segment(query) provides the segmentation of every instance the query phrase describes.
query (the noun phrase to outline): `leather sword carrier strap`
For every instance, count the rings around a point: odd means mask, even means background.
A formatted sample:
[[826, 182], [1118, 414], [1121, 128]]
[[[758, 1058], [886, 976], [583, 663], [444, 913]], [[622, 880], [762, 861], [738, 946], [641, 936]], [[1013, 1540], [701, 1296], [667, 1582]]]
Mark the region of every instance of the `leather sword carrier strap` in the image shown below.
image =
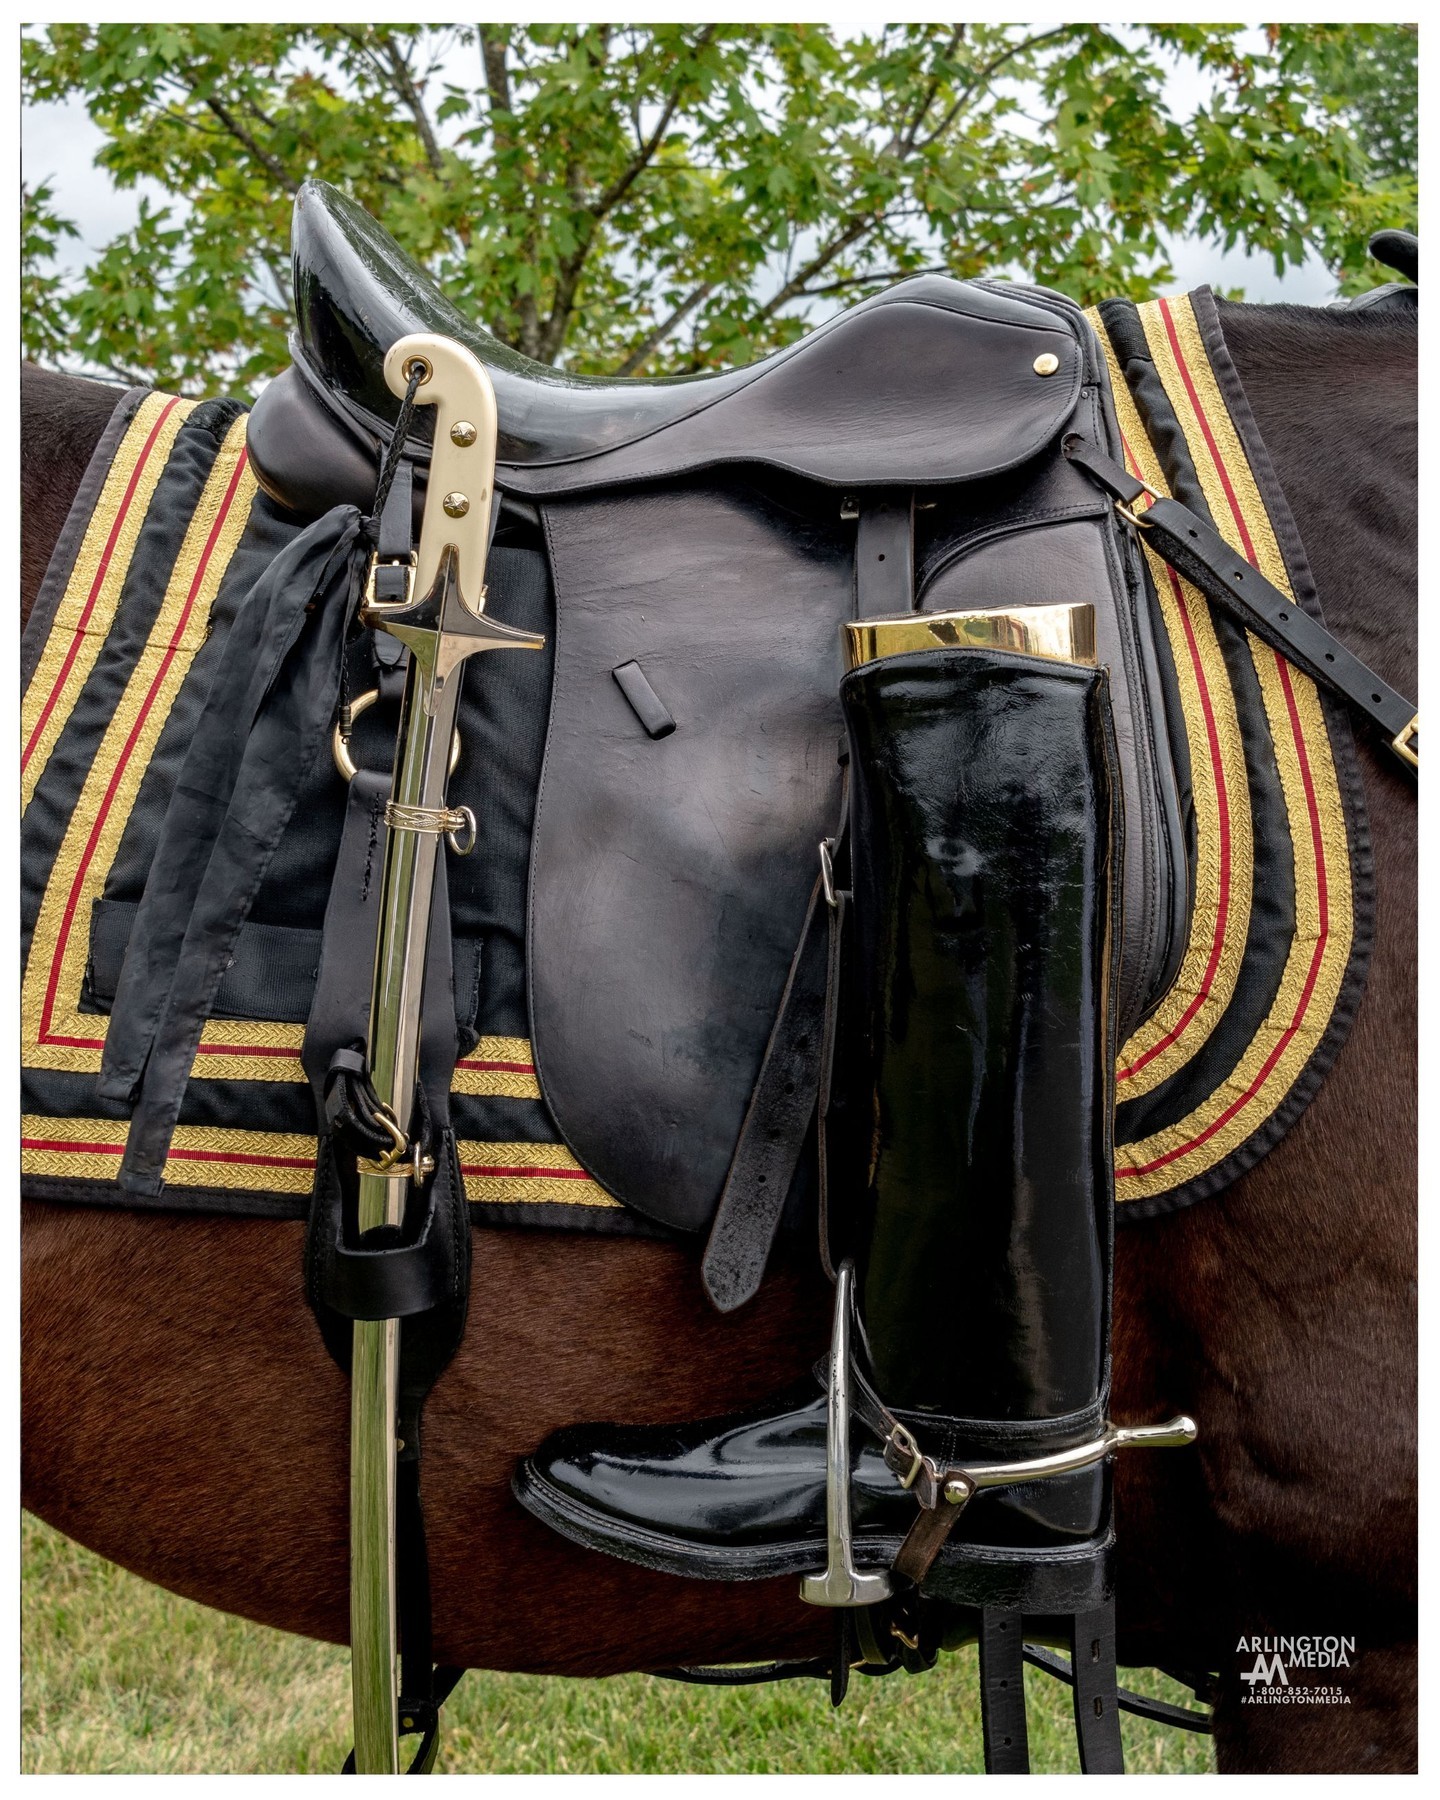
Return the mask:
[[[413, 1186], [405, 1224], [354, 1235], [355, 1156], [375, 1156], [375, 1100], [364, 1064], [383, 883], [384, 815], [391, 773], [360, 768], [349, 783], [340, 845], [322, 932], [320, 963], [301, 1057], [316, 1102], [321, 1140], [307, 1245], [307, 1288], [333, 1354], [348, 1371], [353, 1320], [398, 1317], [411, 1321], [402, 1335], [400, 1387], [418, 1423], [419, 1406], [463, 1335], [470, 1250], [468, 1214], [449, 1118], [449, 1094], [457, 1053], [449, 906], [444, 856], [437, 861], [427, 948], [415, 1114], [420, 1142], [437, 1166], [428, 1181]], [[410, 543], [410, 465], [396, 462], [375, 536], [392, 572], [406, 565]], [[398, 702], [404, 686], [404, 664], [390, 655], [387, 642], [377, 675], [381, 701]]]

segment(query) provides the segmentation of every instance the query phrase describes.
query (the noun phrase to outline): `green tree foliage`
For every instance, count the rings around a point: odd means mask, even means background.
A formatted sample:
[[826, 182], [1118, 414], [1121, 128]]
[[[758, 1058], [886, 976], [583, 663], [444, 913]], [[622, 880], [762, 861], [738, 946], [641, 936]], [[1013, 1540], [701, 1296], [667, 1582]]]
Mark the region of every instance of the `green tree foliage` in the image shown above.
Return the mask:
[[[63, 222], [41, 186], [27, 203], [24, 266], [27, 351], [190, 390], [250, 386], [286, 363], [288, 211], [300, 182], [318, 174], [358, 199], [475, 316], [526, 354], [580, 371], [690, 371], [748, 359], [795, 338], [825, 312], [917, 270], [1018, 275], [1089, 301], [1111, 293], [1143, 298], [1172, 279], [1165, 243], [1187, 232], [1269, 254], [1279, 272], [1317, 251], [1342, 285], [1366, 287], [1381, 276], [1363, 248], [1372, 229], [1413, 223], [1415, 80], [1405, 27], [1295, 24], [1246, 33], [1240, 26], [892, 25], [852, 39], [822, 25], [293, 25], [249, 24], [51, 24], [24, 39], [24, 94], [32, 103], [81, 97], [108, 139], [99, 160], [119, 188], [155, 182], [172, 203], [151, 205], [69, 285], [51, 270]], [[1167, 73], [1184, 63], [1202, 72], [1208, 96], [1188, 122], [1172, 117], [1161, 95]]]

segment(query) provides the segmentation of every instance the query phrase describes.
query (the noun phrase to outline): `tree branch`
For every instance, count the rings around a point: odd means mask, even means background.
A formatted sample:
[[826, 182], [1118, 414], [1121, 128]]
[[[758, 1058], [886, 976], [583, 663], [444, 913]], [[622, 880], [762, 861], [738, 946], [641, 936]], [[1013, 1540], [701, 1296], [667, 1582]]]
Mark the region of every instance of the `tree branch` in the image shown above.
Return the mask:
[[[913, 149], [921, 126], [939, 91], [941, 80], [939, 74], [934, 74], [924, 97], [913, 119], [905, 130], [902, 141], [907, 151]], [[967, 27], [961, 23], [953, 30], [948, 44], [942, 54], [942, 58], [950, 58], [964, 40]]]
[[[482, 24], [477, 29], [490, 107], [492, 138], [497, 151], [507, 151], [514, 146], [514, 135], [510, 123], [501, 123], [500, 115], [513, 120], [514, 112], [504, 43], [486, 32]], [[539, 361], [541, 331], [537, 305], [533, 293], [519, 296], [516, 306], [519, 322], [519, 340], [516, 347]], [[533, 210], [528, 211], [524, 247], [527, 256], [533, 263], [535, 224]]]
[[1035, 35], [1008, 47], [978, 71], [967, 84], [941, 122], [917, 147], [925, 148], [942, 137], [982, 84], [1007, 63], [1024, 52], [1063, 35], [1073, 29], [1073, 25], [1065, 24]]
[[825, 248], [813, 257], [754, 315], [757, 321], [770, 317], [784, 305], [804, 291], [811, 278], [825, 269], [844, 250], [874, 229], [882, 222], [882, 218], [874, 215], [864, 215], [851, 221]]
[[395, 82], [413, 117], [427, 161], [433, 173], [439, 176], [443, 174], [443, 161], [423, 99], [415, 83], [408, 64], [392, 36], [386, 31], [380, 41], [391, 66]]
[[299, 184], [276, 158], [264, 149], [220, 101], [212, 97], [204, 102], [223, 125], [287, 191], [293, 194], [298, 191]]
[[[682, 87], [678, 82], [668, 97], [655, 129], [643, 143], [627, 167], [606, 192], [602, 194], [593, 209], [596, 223], [602, 222], [652, 160], [667, 131], [680, 102]], [[695, 42], [694, 51], [698, 52], [713, 40], [717, 30], [716, 25], [706, 25]]]
[[635, 375], [655, 351], [714, 289], [717, 284], [713, 281], [706, 281], [695, 288], [670, 315], [653, 329], [619, 366], [614, 373], [618, 376]]
[[825, 296], [857, 286], [877, 281], [893, 282], [929, 274], [943, 275], [949, 273], [945, 264], [936, 264], [916, 269], [894, 269], [849, 277], [815, 287], [805, 287], [799, 297], [809, 298]]

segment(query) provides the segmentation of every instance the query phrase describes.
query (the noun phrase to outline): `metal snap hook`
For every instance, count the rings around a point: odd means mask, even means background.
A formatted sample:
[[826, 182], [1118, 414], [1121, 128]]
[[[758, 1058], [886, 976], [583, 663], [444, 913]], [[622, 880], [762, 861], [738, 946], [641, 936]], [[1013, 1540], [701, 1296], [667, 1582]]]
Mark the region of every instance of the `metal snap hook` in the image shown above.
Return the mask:
[[[343, 730], [338, 719], [332, 731], [332, 756], [337, 770], [347, 782], [352, 781], [358, 771], [349, 750], [349, 733]], [[381, 691], [376, 687], [357, 697], [349, 706], [351, 724], [378, 701]], [[447, 772], [452, 775], [461, 755], [461, 742], [457, 728], [453, 733]]]

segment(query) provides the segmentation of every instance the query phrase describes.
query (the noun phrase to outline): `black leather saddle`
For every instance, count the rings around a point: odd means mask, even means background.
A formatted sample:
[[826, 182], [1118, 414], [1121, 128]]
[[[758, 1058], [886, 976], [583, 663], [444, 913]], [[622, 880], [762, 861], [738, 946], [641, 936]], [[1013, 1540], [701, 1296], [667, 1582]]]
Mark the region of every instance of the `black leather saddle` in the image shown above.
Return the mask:
[[[1032, 602], [1091, 601], [1115, 699], [1125, 817], [1120, 1028], [1128, 1033], [1162, 996], [1182, 947], [1189, 905], [1182, 811], [1143, 571], [1104, 494], [1060, 453], [1061, 438], [1076, 432], [1113, 457], [1120, 452], [1099, 345], [1075, 305], [1048, 291], [927, 276], [902, 282], [756, 364], [714, 375], [653, 380], [580, 378], [530, 362], [463, 317], [368, 215], [325, 184], [309, 182], [296, 202], [294, 366], [266, 389], [251, 416], [248, 445], [258, 480], [279, 503], [310, 517], [341, 501], [367, 504], [398, 408], [380, 374], [385, 350], [410, 331], [439, 331], [466, 343], [490, 370], [499, 406], [499, 484], [513, 529], [543, 553], [551, 590], [553, 661], [543, 766], [526, 777], [534, 786], [525, 934], [531, 1034], [542, 1093], [578, 1161], [622, 1200], [667, 1225], [700, 1230], [713, 1216], [818, 879], [818, 844], [835, 830], [841, 807], [840, 624], [849, 617]], [[421, 481], [429, 449], [417, 429], [407, 448]]]

